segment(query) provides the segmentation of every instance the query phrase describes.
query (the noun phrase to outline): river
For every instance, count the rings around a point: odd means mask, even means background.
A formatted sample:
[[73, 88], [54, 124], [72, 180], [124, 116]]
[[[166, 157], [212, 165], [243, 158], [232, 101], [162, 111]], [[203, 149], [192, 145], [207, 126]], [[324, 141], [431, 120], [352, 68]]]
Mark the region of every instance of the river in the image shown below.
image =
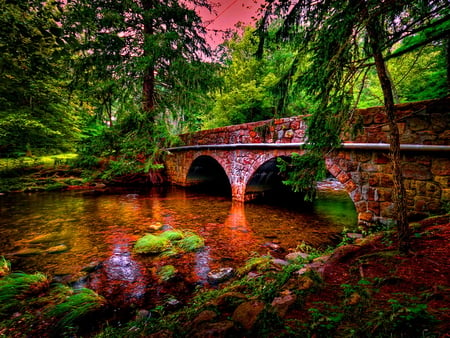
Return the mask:
[[[335, 187], [335, 183], [324, 184], [319, 200], [312, 205], [300, 205], [290, 208], [265, 204], [233, 204], [228, 197], [206, 195], [175, 187], [157, 188], [136, 191], [126, 190], [116, 190], [105, 193], [94, 191], [81, 191], [7, 194], [0, 196], [0, 254], [12, 262], [12, 270], [30, 273], [38, 271], [48, 274], [56, 281], [92, 288], [109, 299], [119, 307], [131, 303], [138, 305], [158, 302], [169, 297], [182, 298], [200, 285], [207, 285], [207, 273], [211, 270], [223, 267], [239, 267], [251, 256], [270, 254], [281, 259], [288, 253], [296, 250], [302, 242], [316, 248], [323, 248], [334, 243], [344, 227], [350, 228], [356, 225], [356, 215], [352, 202], [344, 192]], [[185, 254], [169, 258], [158, 258], [133, 253], [133, 244], [137, 239], [161, 226], [162, 230], [170, 229], [191, 230], [204, 237], [206, 246], [198, 252]], [[171, 283], [161, 283], [156, 276], [161, 267], [168, 264], [173, 265], [177, 271], [176, 281]]]

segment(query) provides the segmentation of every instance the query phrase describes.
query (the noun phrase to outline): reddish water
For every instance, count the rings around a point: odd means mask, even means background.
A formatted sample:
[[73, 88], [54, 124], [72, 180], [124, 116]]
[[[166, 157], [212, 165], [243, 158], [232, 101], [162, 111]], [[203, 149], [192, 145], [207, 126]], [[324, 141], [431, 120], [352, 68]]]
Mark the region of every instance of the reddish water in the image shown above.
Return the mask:
[[[249, 204], [232, 204], [229, 199], [198, 194], [175, 188], [157, 189], [143, 192], [104, 194], [81, 192], [14, 194], [0, 196], [0, 254], [12, 262], [13, 270], [28, 272], [40, 271], [53, 276], [59, 281], [74, 282], [78, 285], [92, 288], [108, 298], [111, 303], [119, 307], [131, 303], [139, 306], [147, 302], [155, 303], [171, 296], [182, 298], [197, 285], [206, 283], [206, 275], [212, 268], [241, 266], [251, 255], [269, 253], [276, 257], [281, 257], [293, 250], [303, 241], [315, 247], [322, 247], [332, 244], [332, 236], [355, 223], [355, 211], [349, 198], [328, 198], [320, 200], [314, 207], [299, 207], [295, 210], [276, 206]], [[135, 241], [146, 233], [152, 232], [152, 227], [161, 222], [165, 229], [190, 229], [204, 237], [207, 246], [200, 251], [169, 258], [158, 258], [133, 254], [132, 248]], [[157, 280], [157, 271], [165, 264], [173, 264], [178, 271], [176, 282], [162, 283]], [[89, 274], [83, 271], [87, 266], [96, 267], [96, 271]], [[273, 243], [280, 248], [273, 250]]]

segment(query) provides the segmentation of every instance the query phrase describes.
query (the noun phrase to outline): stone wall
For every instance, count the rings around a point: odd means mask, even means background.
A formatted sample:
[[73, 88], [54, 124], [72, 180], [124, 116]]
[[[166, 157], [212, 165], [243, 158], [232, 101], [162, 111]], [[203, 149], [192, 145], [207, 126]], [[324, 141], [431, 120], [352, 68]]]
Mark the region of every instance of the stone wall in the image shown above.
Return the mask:
[[[180, 135], [181, 145], [233, 144], [240, 143], [301, 143], [305, 141], [307, 115], [262, 121], [218, 128]], [[449, 125], [450, 103], [450, 97], [440, 100], [432, 100], [396, 105], [396, 114], [398, 118], [398, 125], [401, 136], [401, 143], [408, 144], [441, 145], [450, 145], [450, 130]], [[348, 130], [343, 136], [344, 142], [367, 143], [389, 143], [389, 127], [382, 107], [375, 107], [356, 110], [352, 121], [349, 125], [353, 130]], [[351, 135], [356, 133], [356, 137]]]

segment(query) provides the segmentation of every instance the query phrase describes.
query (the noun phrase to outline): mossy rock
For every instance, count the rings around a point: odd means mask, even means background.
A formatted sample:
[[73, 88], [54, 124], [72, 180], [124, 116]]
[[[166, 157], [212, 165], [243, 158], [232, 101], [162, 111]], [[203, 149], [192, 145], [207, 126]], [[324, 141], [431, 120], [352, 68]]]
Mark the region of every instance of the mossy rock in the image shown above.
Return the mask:
[[266, 270], [270, 267], [272, 259], [270, 256], [262, 256], [258, 257], [253, 257], [246, 261], [245, 265], [239, 268], [238, 267], [237, 274], [238, 276], [242, 276], [248, 273], [253, 270], [255, 270], [259, 272], [262, 272]]
[[180, 231], [176, 230], [169, 230], [160, 234], [160, 238], [161, 237], [165, 238], [171, 241], [176, 241], [180, 240], [184, 238], [184, 234]]
[[157, 254], [161, 253], [170, 248], [170, 241], [166, 238], [160, 236], [156, 236], [151, 234], [147, 234], [136, 242], [134, 246], [134, 250], [136, 253], [149, 254]]
[[158, 270], [158, 275], [161, 281], [168, 281], [174, 277], [176, 276], [177, 270], [173, 265], [166, 265], [162, 267], [161, 267], [159, 271]]
[[190, 252], [198, 250], [204, 247], [205, 246], [204, 239], [196, 234], [191, 233], [179, 241], [177, 242], [177, 246], [181, 249], [186, 252]]

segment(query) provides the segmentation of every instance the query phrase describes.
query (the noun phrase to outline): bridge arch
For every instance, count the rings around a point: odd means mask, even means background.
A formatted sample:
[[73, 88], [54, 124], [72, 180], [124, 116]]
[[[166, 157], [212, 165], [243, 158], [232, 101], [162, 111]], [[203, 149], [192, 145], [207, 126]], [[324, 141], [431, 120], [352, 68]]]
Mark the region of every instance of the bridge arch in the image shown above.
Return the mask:
[[192, 161], [189, 166], [185, 178], [185, 185], [188, 186], [199, 186], [198, 187], [216, 192], [221, 192], [230, 195], [231, 193], [231, 185], [228, 173], [226, 172], [222, 163], [222, 159], [213, 155], [198, 154]]

